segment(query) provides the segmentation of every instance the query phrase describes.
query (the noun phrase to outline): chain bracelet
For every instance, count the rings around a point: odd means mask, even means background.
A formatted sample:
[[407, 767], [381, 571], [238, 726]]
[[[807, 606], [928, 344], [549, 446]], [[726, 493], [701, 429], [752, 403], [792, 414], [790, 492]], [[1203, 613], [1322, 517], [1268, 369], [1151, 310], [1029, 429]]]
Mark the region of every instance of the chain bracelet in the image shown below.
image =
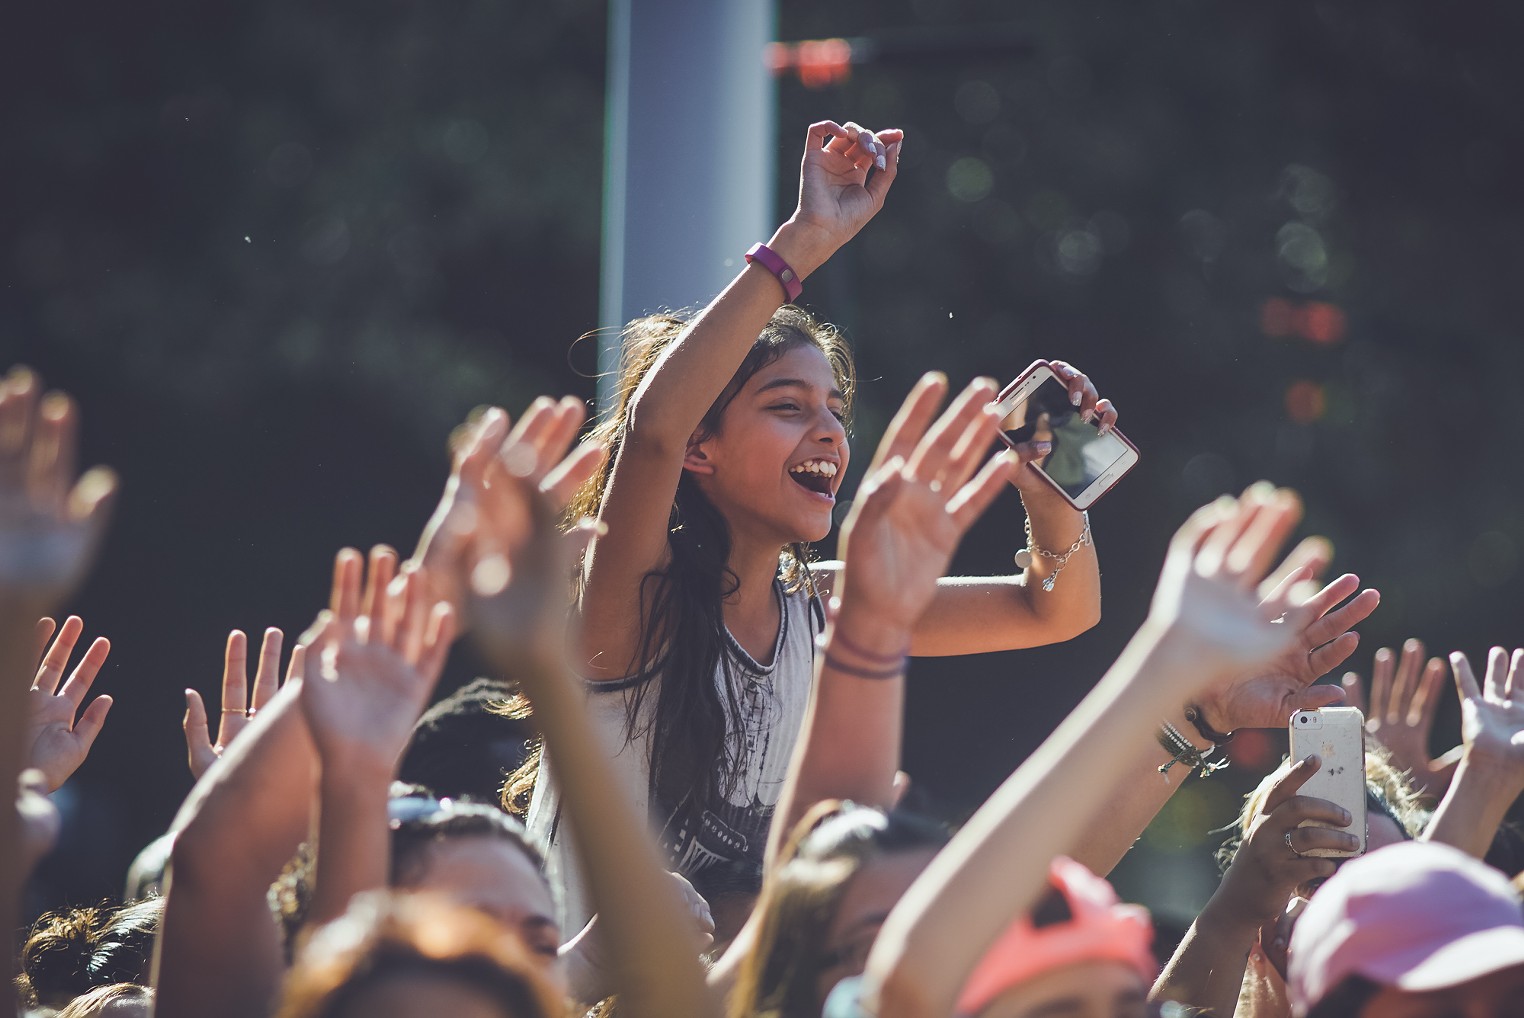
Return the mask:
[[1054, 561], [1054, 570], [1042, 581], [1042, 586], [1045, 591], [1051, 592], [1060, 573], [1071, 557], [1083, 547], [1091, 543], [1091, 529], [1087, 511], [1082, 512], [1083, 526], [1082, 532], [1078, 539], [1063, 553], [1056, 553], [1037, 546], [1033, 540], [1030, 516], [1026, 518], [1025, 527], [1027, 546], [1016, 553], [1015, 558], [1016, 565], [1023, 570], [1031, 566], [1034, 555]]

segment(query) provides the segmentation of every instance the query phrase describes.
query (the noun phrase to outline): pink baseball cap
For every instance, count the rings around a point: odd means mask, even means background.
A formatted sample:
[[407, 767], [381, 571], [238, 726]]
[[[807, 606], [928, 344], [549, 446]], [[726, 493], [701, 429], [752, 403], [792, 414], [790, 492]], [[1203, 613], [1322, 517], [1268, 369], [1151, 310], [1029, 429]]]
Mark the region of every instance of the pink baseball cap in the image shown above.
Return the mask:
[[1298, 920], [1291, 938], [1288, 967], [1288, 990], [1296, 1013], [1302, 1015], [1351, 976], [1361, 976], [1381, 985], [1419, 993], [1457, 986], [1494, 972], [1524, 964], [1524, 905], [1504, 874], [1450, 846], [1426, 842], [1404, 842], [1348, 862], [1317, 891]]
[[984, 955], [964, 987], [956, 1008], [957, 1015], [974, 1015], [991, 1004], [1008, 989], [1048, 971], [1085, 961], [1114, 961], [1137, 971], [1145, 985], [1153, 982], [1157, 967], [1150, 949], [1153, 930], [1146, 910], [1138, 906], [1120, 904], [1111, 884], [1074, 860], [1057, 856], [1050, 866], [1049, 885], [1063, 898], [1071, 917], [1066, 920], [1037, 928], [1027, 914], [1013, 922]]

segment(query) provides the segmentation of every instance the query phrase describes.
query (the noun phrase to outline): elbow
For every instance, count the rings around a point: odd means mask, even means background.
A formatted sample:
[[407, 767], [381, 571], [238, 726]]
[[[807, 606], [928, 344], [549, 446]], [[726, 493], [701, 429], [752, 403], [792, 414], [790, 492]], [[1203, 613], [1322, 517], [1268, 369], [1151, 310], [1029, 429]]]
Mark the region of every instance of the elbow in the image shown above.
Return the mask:
[[1045, 629], [1048, 644], [1052, 645], [1069, 641], [1087, 632], [1099, 624], [1102, 615], [1099, 597], [1083, 605], [1071, 606], [1062, 612], [1051, 617]]

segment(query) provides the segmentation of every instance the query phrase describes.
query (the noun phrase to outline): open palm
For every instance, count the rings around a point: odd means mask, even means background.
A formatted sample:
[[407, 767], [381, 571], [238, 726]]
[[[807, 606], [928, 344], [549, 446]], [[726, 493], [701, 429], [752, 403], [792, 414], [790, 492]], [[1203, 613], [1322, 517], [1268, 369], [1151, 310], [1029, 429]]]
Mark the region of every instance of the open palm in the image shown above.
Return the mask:
[[1508, 763], [1515, 768], [1524, 767], [1524, 649], [1516, 649], [1510, 654], [1501, 647], [1494, 647], [1490, 652], [1487, 672], [1483, 687], [1479, 689], [1467, 656], [1458, 652], [1450, 656], [1461, 701], [1462, 717], [1462, 738], [1468, 752]]
[[985, 463], [985, 455], [995, 437], [996, 414], [988, 406], [995, 387], [985, 379], [971, 383], [935, 425], [929, 425], [947, 389], [942, 376], [927, 376], [918, 383], [889, 427], [843, 527], [840, 548], [844, 564], [837, 588], [841, 600], [872, 612], [877, 618], [909, 629], [926, 609], [960, 539], [975, 519], [988, 507], [1019, 462], [1009, 453]]
[[104, 531], [108, 510], [117, 487], [113, 473], [98, 467], [75, 481], [77, 413], [73, 400], [58, 392], [42, 395], [40, 382], [32, 372], [18, 367], [0, 380], [0, 590], [10, 591], [44, 615], [73, 589], [88, 565]]
[[[28, 698], [28, 727], [22, 743], [30, 748], [26, 765], [41, 771], [50, 792], [57, 790], [83, 762], [100, 731], [112, 704], [111, 696], [98, 696], [80, 716], [79, 709], [110, 651], [110, 642], [100, 637], [91, 644], [78, 665], [64, 682], [63, 675], [83, 629], [83, 622], [78, 616], [70, 616], [60, 628], [39, 667]], [[43, 619], [39, 624], [39, 633], [52, 633], [53, 619]]]
[[[1209, 723], [1220, 732], [1242, 728], [1266, 728], [1283, 726], [1294, 711], [1333, 705], [1344, 701], [1341, 687], [1313, 685], [1317, 679], [1341, 665], [1357, 649], [1358, 637], [1351, 629], [1369, 616], [1380, 602], [1378, 593], [1368, 589], [1336, 608], [1359, 587], [1358, 577], [1348, 574], [1337, 578], [1301, 604], [1288, 608], [1278, 622], [1287, 638], [1283, 650], [1268, 664], [1236, 676], [1207, 692], [1201, 700]], [[1287, 576], [1263, 602], [1286, 598], [1303, 576], [1300, 572]]]

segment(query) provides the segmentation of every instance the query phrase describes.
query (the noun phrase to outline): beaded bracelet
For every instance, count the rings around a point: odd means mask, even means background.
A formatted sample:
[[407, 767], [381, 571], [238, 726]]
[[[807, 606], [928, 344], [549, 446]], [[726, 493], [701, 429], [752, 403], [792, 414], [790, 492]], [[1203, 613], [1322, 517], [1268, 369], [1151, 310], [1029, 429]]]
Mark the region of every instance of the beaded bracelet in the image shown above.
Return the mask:
[[1226, 759], [1211, 761], [1210, 757], [1215, 752], [1216, 746], [1200, 751], [1176, 729], [1170, 721], [1161, 721], [1160, 730], [1157, 734], [1157, 739], [1162, 748], [1171, 754], [1171, 759], [1156, 769], [1161, 774], [1166, 774], [1177, 763], [1184, 764], [1188, 770], [1196, 770], [1200, 777], [1206, 778], [1216, 771], [1229, 765]]

